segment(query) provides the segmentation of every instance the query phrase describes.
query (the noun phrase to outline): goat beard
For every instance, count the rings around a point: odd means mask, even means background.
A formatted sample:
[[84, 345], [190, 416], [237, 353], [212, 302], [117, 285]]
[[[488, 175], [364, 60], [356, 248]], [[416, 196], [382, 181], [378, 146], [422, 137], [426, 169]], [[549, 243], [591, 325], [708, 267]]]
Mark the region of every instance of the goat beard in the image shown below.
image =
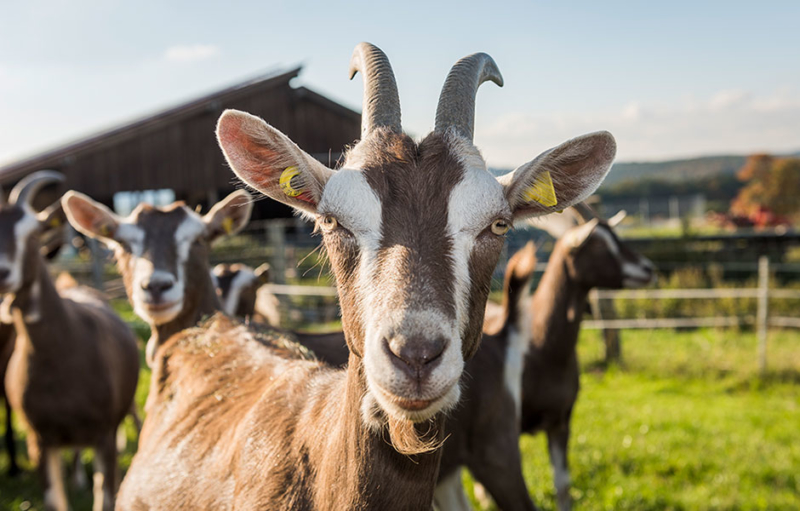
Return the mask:
[[392, 446], [400, 453], [404, 455], [415, 455], [433, 452], [441, 447], [445, 440], [440, 433], [440, 427], [437, 423], [437, 419], [430, 419], [418, 424], [408, 420], [398, 419], [389, 416], [387, 419], [388, 430]]

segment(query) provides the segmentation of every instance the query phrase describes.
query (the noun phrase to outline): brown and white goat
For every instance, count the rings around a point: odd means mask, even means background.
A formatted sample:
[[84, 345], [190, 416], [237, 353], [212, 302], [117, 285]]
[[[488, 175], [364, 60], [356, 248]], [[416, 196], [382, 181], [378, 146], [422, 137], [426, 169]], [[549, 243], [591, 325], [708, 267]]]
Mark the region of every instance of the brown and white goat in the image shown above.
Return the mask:
[[[8, 473], [10, 477], [14, 477], [20, 473], [20, 469], [16, 459], [16, 447], [12, 419], [12, 411], [10, 403], [6, 397], [5, 386], [5, 377], [8, 364], [14, 349], [16, 336], [13, 323], [0, 323], [0, 396], [3, 400], [5, 408], [5, 423], [4, 444], [9, 460]], [[41, 242], [40, 253], [48, 260], [54, 258], [58, 253], [63, 243], [64, 233], [63, 226], [67, 223], [60, 204], [56, 204], [49, 210], [41, 213], [42, 217], [49, 219], [47, 229], [40, 234]]]
[[138, 352], [135, 336], [127, 326], [107, 305], [90, 295], [73, 290], [59, 295], [39, 252], [40, 236], [49, 224], [50, 217], [36, 215], [29, 205], [30, 200], [43, 185], [64, 180], [62, 175], [52, 172], [41, 172], [33, 175], [12, 193], [7, 204], [0, 205], [0, 291], [4, 296], [2, 311], [4, 318], [12, 320], [17, 337], [6, 375], [6, 392], [12, 407], [26, 425], [29, 456], [38, 465], [45, 492], [46, 509], [66, 510], [68, 506], [61, 473], [61, 448], [90, 447], [95, 448], [97, 468], [95, 475], [94, 509], [113, 510], [117, 479], [116, 431], [120, 423], [131, 408], [138, 378]]
[[118, 268], [123, 278], [126, 292], [135, 312], [151, 325], [151, 335], [146, 348], [147, 363], [151, 366], [156, 349], [173, 335], [197, 324], [202, 318], [212, 315], [221, 308], [209, 271], [208, 254], [211, 243], [222, 236], [236, 233], [247, 224], [252, 207], [250, 195], [244, 191], [236, 191], [214, 206], [205, 216], [201, 216], [179, 201], [163, 208], [141, 203], [127, 218], [121, 218], [104, 206], [77, 192], [68, 192], [62, 200], [69, 222], [80, 232], [101, 241], [114, 250]]
[[[646, 286], [655, 279], [655, 271], [651, 262], [631, 249], [616, 236], [614, 228], [624, 215], [618, 215], [608, 221], [598, 218], [586, 205], [581, 204], [556, 218], [546, 218], [542, 224], [533, 224], [550, 232], [557, 240], [541, 280], [532, 298], [527, 293], [535, 265], [534, 247], [531, 243], [513, 257], [506, 271], [506, 289], [503, 306], [498, 316], [487, 315], [486, 328], [495, 335], [505, 337], [508, 345], [518, 350], [517, 356], [509, 358], [523, 361], [520, 392], [513, 391], [520, 416], [522, 432], [531, 434], [541, 431], [546, 432], [559, 509], [563, 511], [571, 508], [569, 472], [567, 458], [571, 414], [579, 391], [579, 368], [576, 349], [582, 316], [587, 304], [587, 295], [592, 288], [634, 288]], [[493, 484], [504, 484], [513, 474], [499, 467], [480, 480], [498, 502], [501, 496], [491, 489]], [[571, 217], [579, 221], [579, 225], [571, 227], [563, 221]], [[509, 381], [509, 390], [515, 382]]]
[[[231, 507], [285, 509], [423, 509], [431, 506], [443, 439], [443, 411], [457, 404], [464, 363], [478, 347], [491, 274], [501, 252], [505, 233], [515, 218], [544, 214], [581, 200], [601, 182], [612, 161], [616, 145], [608, 133], [590, 135], [565, 143], [498, 180], [490, 174], [472, 141], [475, 93], [483, 80], [502, 81], [491, 58], [479, 53], [458, 62], [449, 75], [440, 98], [435, 131], [418, 144], [402, 133], [398, 96], [393, 73], [385, 55], [372, 45], [360, 44], [354, 54], [351, 71], [364, 73], [365, 95], [361, 140], [349, 153], [341, 170], [326, 168], [261, 119], [237, 111], [225, 111], [218, 124], [218, 139], [233, 170], [249, 185], [315, 219], [330, 258], [339, 291], [345, 334], [351, 353], [346, 371], [296, 357], [274, 345], [291, 346], [282, 339], [267, 339], [222, 319], [172, 338], [157, 353], [147, 419], [138, 451], [120, 491], [121, 508]], [[558, 204], [538, 201], [532, 189], [549, 170]]]
[[264, 285], [270, 282], [269, 264], [265, 263], [254, 269], [242, 263], [226, 264], [221, 263], [215, 266], [212, 272], [212, 277], [225, 314], [234, 317], [247, 318], [252, 321], [259, 323], [265, 323], [276, 327], [280, 326], [280, 315], [278, 299]]

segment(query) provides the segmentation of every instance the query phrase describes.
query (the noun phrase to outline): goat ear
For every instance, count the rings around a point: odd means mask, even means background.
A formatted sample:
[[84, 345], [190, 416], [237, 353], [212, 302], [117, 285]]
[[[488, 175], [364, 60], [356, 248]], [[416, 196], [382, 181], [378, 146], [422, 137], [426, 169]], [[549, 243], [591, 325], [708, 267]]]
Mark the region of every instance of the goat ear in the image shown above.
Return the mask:
[[226, 110], [220, 118], [217, 127], [217, 135], [218, 141], [229, 164], [238, 177], [253, 188], [278, 201], [309, 214], [315, 214], [326, 182], [333, 172], [302, 150], [281, 132], [270, 126], [260, 118], [235, 110]]
[[585, 199], [599, 187], [610, 168], [616, 152], [616, 142], [609, 132], [597, 132], [570, 140], [541, 154], [535, 159], [519, 167], [512, 172], [497, 179], [504, 187], [506, 196], [516, 220], [550, 213], [563, 210]]
[[107, 244], [114, 241], [121, 219], [107, 207], [78, 192], [68, 191], [60, 200], [69, 223], [79, 232], [89, 237], [97, 239]]
[[567, 244], [572, 252], [578, 251], [588, 240], [599, 223], [598, 219], [593, 219], [572, 229], [565, 234], [563, 238], [565, 243]]
[[256, 268], [254, 272], [259, 283], [262, 285], [266, 284], [270, 282], [270, 266], [268, 263], [264, 263], [257, 268]]
[[246, 226], [249, 221], [252, 210], [252, 197], [246, 190], [237, 190], [229, 195], [224, 199], [213, 206], [211, 210], [202, 218], [206, 226], [206, 237], [211, 242], [223, 236], [233, 235], [237, 233]]
[[621, 210], [607, 221], [608, 224], [612, 229], [616, 227], [626, 218], [627, 214], [626, 210]]

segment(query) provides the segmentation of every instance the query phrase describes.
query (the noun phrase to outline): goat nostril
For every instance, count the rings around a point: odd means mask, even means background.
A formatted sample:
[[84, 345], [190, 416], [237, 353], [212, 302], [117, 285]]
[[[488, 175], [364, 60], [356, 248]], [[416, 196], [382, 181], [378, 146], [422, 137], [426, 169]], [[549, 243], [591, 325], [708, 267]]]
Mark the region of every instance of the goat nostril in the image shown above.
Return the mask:
[[2, 282], [6, 280], [10, 275], [10, 270], [5, 268], [1, 268], [3, 269], [0, 269], [0, 282]]
[[429, 339], [415, 338], [410, 339], [398, 338], [394, 338], [390, 340], [384, 339], [384, 344], [390, 355], [397, 364], [399, 361], [404, 369], [413, 371], [417, 377], [420, 371], [426, 371], [432, 369], [441, 358], [446, 346], [446, 340], [442, 338]]
[[172, 288], [174, 284], [172, 282], [164, 280], [154, 280], [143, 282], [142, 286], [143, 290], [144, 290], [156, 296], [157, 296], [167, 291]]

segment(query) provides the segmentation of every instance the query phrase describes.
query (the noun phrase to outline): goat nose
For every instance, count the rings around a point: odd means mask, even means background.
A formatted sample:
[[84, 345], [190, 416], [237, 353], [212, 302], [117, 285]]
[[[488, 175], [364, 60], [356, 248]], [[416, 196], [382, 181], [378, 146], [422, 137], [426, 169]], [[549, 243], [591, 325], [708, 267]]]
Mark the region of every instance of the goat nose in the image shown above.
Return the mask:
[[151, 294], [155, 297], [159, 296], [173, 287], [173, 282], [168, 280], [155, 279], [143, 282], [142, 287], [146, 291]]
[[10, 275], [10, 269], [6, 268], [0, 268], [0, 282], [4, 282]]
[[440, 337], [429, 339], [417, 337], [411, 338], [396, 337], [384, 341], [393, 364], [415, 379], [422, 379], [428, 376], [433, 369], [437, 366], [446, 347], [447, 343], [445, 339]]

